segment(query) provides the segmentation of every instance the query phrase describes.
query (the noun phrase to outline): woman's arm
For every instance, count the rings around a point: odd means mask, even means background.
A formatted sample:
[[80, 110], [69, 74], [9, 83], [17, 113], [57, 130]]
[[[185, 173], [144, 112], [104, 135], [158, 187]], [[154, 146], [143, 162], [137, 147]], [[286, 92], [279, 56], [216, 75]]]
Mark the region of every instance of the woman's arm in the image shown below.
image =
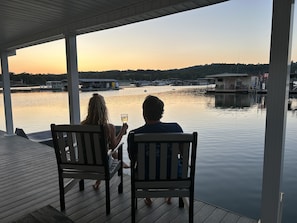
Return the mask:
[[111, 149], [113, 150], [120, 142], [124, 134], [125, 135], [127, 132], [128, 127], [127, 123], [124, 123], [119, 132], [117, 136], [116, 134], [116, 130], [114, 125], [113, 124], [109, 124], [108, 126], [109, 130], [110, 146], [110, 150]]

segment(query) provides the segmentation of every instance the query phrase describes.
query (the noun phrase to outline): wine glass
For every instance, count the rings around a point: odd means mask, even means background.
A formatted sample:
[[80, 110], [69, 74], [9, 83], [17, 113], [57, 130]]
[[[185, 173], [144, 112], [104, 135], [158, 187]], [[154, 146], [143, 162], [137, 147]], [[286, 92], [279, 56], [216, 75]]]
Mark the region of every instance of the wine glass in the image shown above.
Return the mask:
[[128, 114], [121, 114], [121, 120], [123, 123], [127, 123], [128, 121]]

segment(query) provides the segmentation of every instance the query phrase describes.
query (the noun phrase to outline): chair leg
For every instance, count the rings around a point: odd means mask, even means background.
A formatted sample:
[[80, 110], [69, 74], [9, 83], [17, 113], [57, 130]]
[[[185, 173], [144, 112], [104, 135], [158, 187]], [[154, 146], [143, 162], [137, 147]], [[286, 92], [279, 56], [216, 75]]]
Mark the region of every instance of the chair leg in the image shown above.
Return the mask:
[[122, 180], [118, 186], [118, 192], [119, 194], [123, 193], [123, 185]]
[[123, 193], [123, 159], [122, 150], [122, 146], [121, 146], [118, 153], [118, 158], [120, 161], [120, 169], [118, 171], [118, 176], [120, 176], [120, 183], [118, 187], [118, 193], [121, 193], [119, 194]]
[[136, 221], [136, 215], [135, 217], [136, 213], [136, 202], [137, 204], [136, 199], [135, 197], [132, 197], [132, 202], [131, 211], [132, 223], [135, 223]]
[[122, 146], [120, 146], [118, 152], [118, 157], [117, 157], [119, 161], [120, 159], [120, 169], [118, 171], [118, 176], [121, 176], [123, 172], [123, 159], [122, 150]]
[[139, 208], [138, 207], [137, 197], [136, 199], [135, 197], [135, 209]]
[[[135, 214], [136, 216], [137, 200], [135, 190], [135, 184], [134, 179], [132, 176], [131, 183], [131, 213], [132, 223], [135, 223], [136, 222], [136, 218]], [[132, 173], [131, 173], [132, 175], [134, 174]]]
[[60, 207], [61, 211], [65, 211], [65, 195], [64, 186], [64, 182], [62, 177], [60, 173], [59, 174], [59, 184], [60, 200]]
[[119, 172], [120, 176], [120, 184], [118, 186], [118, 193], [121, 193], [119, 194], [123, 193], [123, 171], [121, 167], [119, 171], [121, 172]]
[[184, 206], [183, 198], [181, 197], [179, 197], [179, 208], [183, 208]]
[[106, 179], [105, 181], [106, 191], [106, 215], [109, 215], [110, 213], [110, 189], [109, 180]]
[[193, 217], [194, 211], [194, 197], [193, 199], [194, 195], [192, 194], [189, 198], [189, 223], [193, 223], [194, 221]]
[[82, 191], [84, 190], [84, 181], [82, 178], [79, 182], [79, 190]]

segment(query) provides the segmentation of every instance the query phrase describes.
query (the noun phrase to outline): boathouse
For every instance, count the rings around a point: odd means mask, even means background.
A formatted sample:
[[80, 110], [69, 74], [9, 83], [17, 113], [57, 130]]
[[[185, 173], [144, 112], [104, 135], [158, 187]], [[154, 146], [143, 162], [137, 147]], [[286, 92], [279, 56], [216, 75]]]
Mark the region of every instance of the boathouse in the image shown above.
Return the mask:
[[112, 90], [119, 90], [119, 84], [117, 80], [113, 79], [79, 79], [79, 80], [81, 87], [81, 91], [95, 91]]
[[214, 80], [215, 88], [213, 89], [207, 89], [208, 92], [231, 93], [249, 93], [249, 92], [257, 90], [261, 88], [260, 83], [259, 77], [255, 75], [244, 74], [234, 73], [224, 73], [220, 74], [210, 75], [206, 76], [209, 80]]

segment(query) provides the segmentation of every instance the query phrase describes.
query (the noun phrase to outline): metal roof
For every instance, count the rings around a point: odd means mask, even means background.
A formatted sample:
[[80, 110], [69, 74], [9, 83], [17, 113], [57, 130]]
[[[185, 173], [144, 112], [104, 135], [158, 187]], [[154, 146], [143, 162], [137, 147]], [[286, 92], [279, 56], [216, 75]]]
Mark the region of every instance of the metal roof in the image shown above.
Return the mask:
[[249, 76], [249, 74], [239, 73], [223, 73], [221, 74], [207, 75], [206, 78], [213, 78], [228, 77], [245, 77]]
[[12, 0], [0, 0], [0, 51], [6, 51], [18, 49], [63, 38], [67, 35], [77, 34], [77, 35], [106, 29], [155, 18], [175, 13], [202, 7], [226, 1], [227, 0], [79, 0]]
[[82, 83], [86, 83], [101, 82], [119, 82], [115, 79], [80, 79], [78, 80]]

